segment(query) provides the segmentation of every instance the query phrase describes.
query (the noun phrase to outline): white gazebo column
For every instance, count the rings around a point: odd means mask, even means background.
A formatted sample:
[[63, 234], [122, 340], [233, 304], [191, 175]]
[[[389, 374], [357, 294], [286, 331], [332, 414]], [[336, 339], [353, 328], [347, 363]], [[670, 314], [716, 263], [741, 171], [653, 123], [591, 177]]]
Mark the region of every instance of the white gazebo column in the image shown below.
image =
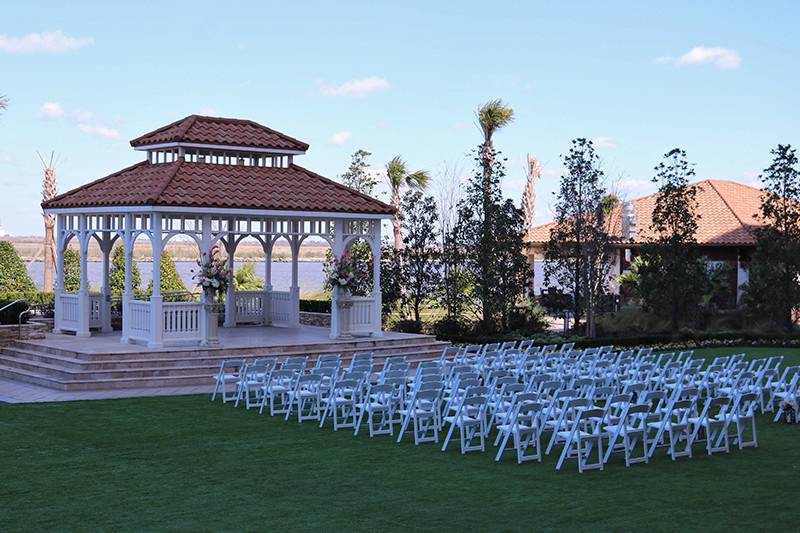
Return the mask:
[[[341, 219], [335, 219], [334, 224], [333, 241], [331, 246], [334, 259], [340, 259], [344, 250], [344, 235], [345, 221]], [[332, 291], [331, 304], [331, 327], [330, 338], [335, 339], [339, 338], [341, 332], [340, 327], [340, 320], [338, 304], [339, 296], [339, 289], [335, 287]]]
[[60, 324], [60, 317], [62, 312], [61, 307], [60, 297], [63, 292], [64, 284], [63, 268], [64, 264], [64, 215], [56, 215], [56, 232], [55, 236], [56, 246], [55, 269], [54, 290], [54, 333], [61, 333]]
[[124, 218], [123, 239], [123, 252], [125, 265], [124, 276], [122, 302], [122, 330], [121, 343], [129, 343], [130, 314], [129, 309], [130, 303], [133, 299], [132, 278], [133, 248], [134, 243], [133, 220], [133, 215], [127, 213]]
[[291, 299], [291, 313], [289, 319], [289, 327], [297, 327], [300, 325], [299, 316], [299, 302], [300, 298], [299, 279], [299, 251], [301, 244], [300, 238], [296, 231], [299, 224], [296, 222], [292, 222], [295, 232], [291, 240], [290, 245], [292, 256], [291, 281], [290, 291]]
[[79, 237], [80, 273], [80, 285], [78, 293], [78, 325], [76, 333], [76, 337], [90, 337], [90, 320], [91, 306], [89, 290], [88, 271], [88, 246], [90, 238], [90, 234], [87, 228], [87, 215], [79, 215]]
[[153, 289], [150, 298], [150, 340], [147, 345], [150, 347], [163, 347], [163, 298], [161, 294], [160, 277], [161, 256], [163, 248], [161, 214], [156, 212], [151, 214], [150, 223], [151, 243], [153, 256], [152, 261], [152, 269]]
[[[201, 239], [200, 244], [201, 262], [207, 261], [212, 245], [211, 218], [208, 214], [201, 217]], [[207, 301], [205, 291], [201, 291], [200, 300], [203, 304], [201, 307], [200, 315], [201, 345], [207, 345], [209, 342], [209, 316], [210, 314], [206, 308], [206, 304], [211, 303]]]
[[265, 255], [264, 272], [263, 301], [262, 305], [263, 317], [262, 321], [264, 325], [271, 325], [272, 321], [271, 309], [272, 285], [272, 261], [273, 239], [272, 235], [267, 235], [262, 243]]
[[[101, 241], [102, 267], [101, 301], [100, 310], [102, 325], [100, 330], [104, 333], [108, 333], [112, 331], [111, 322], [111, 307], [110, 302], [111, 298], [110, 283], [110, 258], [113, 242], [110, 231], [103, 231]], [[110, 221], [108, 216], [104, 216], [104, 228], [108, 228]]]
[[373, 327], [372, 336], [382, 336], [382, 296], [380, 280], [381, 237], [381, 220], [372, 222], [374, 228], [371, 245], [373, 262], [373, 310], [372, 325]]
[[[229, 233], [225, 248], [228, 255], [228, 267], [229, 269], [228, 284], [226, 288], [226, 297], [225, 314], [223, 327], [232, 328], [236, 326], [236, 292], [234, 284], [235, 256], [235, 251], [238, 245], [235, 233]], [[229, 221], [229, 232], [231, 228], [232, 221]]]

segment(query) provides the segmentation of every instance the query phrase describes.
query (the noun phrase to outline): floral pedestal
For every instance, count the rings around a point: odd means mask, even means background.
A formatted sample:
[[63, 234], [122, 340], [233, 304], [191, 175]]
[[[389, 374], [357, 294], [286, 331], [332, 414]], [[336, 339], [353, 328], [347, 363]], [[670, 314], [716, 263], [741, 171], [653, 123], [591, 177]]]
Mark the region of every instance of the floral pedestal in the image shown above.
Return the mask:
[[218, 326], [220, 312], [224, 312], [224, 305], [216, 302], [216, 296], [215, 292], [206, 290], [204, 299], [205, 323], [205, 338], [203, 342], [204, 345], [219, 345]]
[[336, 304], [338, 312], [339, 334], [339, 339], [352, 339], [351, 326], [351, 311], [353, 304], [349, 294], [339, 289], [339, 293]]

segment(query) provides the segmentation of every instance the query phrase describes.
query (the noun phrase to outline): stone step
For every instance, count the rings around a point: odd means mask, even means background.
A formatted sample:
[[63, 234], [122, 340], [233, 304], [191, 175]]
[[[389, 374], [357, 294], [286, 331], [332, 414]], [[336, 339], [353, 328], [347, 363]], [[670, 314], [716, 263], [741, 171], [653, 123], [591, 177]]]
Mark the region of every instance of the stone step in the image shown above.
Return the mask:
[[429, 335], [417, 335], [404, 338], [358, 338], [348, 341], [338, 341], [294, 344], [290, 346], [281, 345], [260, 347], [230, 348], [224, 346], [216, 347], [169, 347], [155, 350], [144, 347], [134, 352], [131, 351], [129, 345], [120, 349], [94, 353], [59, 348], [36, 342], [16, 341], [12, 347], [79, 359], [89, 359], [96, 360], [107, 359], [111, 360], [135, 353], [137, 358], [162, 357], [166, 354], [171, 358], [195, 358], [199, 356], [223, 353], [233, 358], [255, 354], [261, 356], [283, 356], [295, 354], [336, 353], [348, 353], [373, 351], [387, 347], [403, 345], [410, 343], [431, 342], [443, 345], [447, 344]]
[[[121, 379], [133, 377], [137, 378], [158, 377], [181, 377], [197, 375], [205, 375], [207, 380], [218, 371], [221, 360], [208, 362], [196, 361], [192, 365], [148, 367], [130, 366], [120, 366], [110, 369], [80, 368], [70, 368], [62, 364], [52, 364], [37, 360], [0, 353], [0, 364], [11, 367], [54, 377], [64, 381]], [[415, 351], [411, 359], [415, 361], [434, 359], [439, 356], [440, 350]], [[376, 361], [378, 368], [381, 362]]]
[[[212, 355], [189, 358], [182, 357], [178, 358], [171, 357], [169, 353], [162, 353], [160, 358], [144, 358], [134, 357], [134, 354], [125, 354], [123, 359], [104, 360], [85, 360], [72, 357], [41, 352], [35, 350], [10, 347], [0, 349], [0, 356], [4, 355], [29, 361], [63, 367], [69, 370], [107, 370], [140, 368], [183, 367], [202, 365], [219, 366], [221, 361], [237, 357], [227, 353], [216, 353]], [[404, 355], [410, 358], [423, 354], [428, 358], [432, 352], [439, 354], [443, 348], [449, 344], [439, 341], [434, 342], [418, 343], [377, 348], [373, 351], [376, 363], [380, 363], [386, 357], [398, 355]], [[269, 354], [269, 357], [276, 357], [280, 359], [304, 354], [292, 351], [278, 354]], [[261, 356], [258, 354], [248, 353], [246, 359], [252, 359]], [[345, 364], [349, 362], [351, 354], [342, 356]], [[325, 355], [325, 353], [319, 353], [315, 355]]]

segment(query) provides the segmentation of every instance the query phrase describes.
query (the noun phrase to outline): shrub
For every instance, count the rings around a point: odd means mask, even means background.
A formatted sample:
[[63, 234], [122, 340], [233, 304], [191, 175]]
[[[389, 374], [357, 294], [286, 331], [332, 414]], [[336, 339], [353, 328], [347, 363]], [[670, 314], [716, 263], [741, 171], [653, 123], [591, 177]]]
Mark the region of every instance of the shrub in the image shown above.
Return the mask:
[[[124, 292], [125, 258], [123, 246], [118, 246], [113, 250], [109, 277], [110, 283], [109, 282], [111, 294], [119, 295]], [[140, 289], [141, 284], [141, 276], [136, 262], [132, 261], [131, 275], [132, 281], [132, 290]]]
[[[162, 293], [169, 292], [186, 292], [187, 288], [178, 273], [174, 262], [168, 252], [164, 251], [161, 255], [160, 270], [160, 288]], [[153, 287], [152, 278], [148, 285], [148, 292], [152, 293]]]
[[394, 325], [394, 330], [399, 332], [408, 333], [420, 333], [422, 330], [422, 323], [419, 321], [407, 319], [403, 319], [397, 321]]
[[300, 299], [300, 311], [303, 312], [324, 313], [331, 314], [331, 300], [316, 300]]
[[67, 293], [77, 293], [80, 288], [80, 256], [79, 252], [68, 248], [64, 253], [63, 259], [64, 267], [64, 280], [63, 278], [64, 290]]
[[461, 335], [467, 330], [467, 326], [462, 322], [448, 318], [444, 318], [434, 323], [433, 328], [433, 332], [436, 337], [442, 339], [451, 339], [456, 338]]
[[254, 263], [250, 262], [236, 270], [233, 277], [234, 285], [236, 290], [245, 291], [263, 290], [264, 284], [264, 280], [256, 276], [254, 269]]
[[36, 288], [30, 276], [24, 263], [20, 258], [12, 244], [7, 241], [0, 241], [0, 291], [34, 292]]

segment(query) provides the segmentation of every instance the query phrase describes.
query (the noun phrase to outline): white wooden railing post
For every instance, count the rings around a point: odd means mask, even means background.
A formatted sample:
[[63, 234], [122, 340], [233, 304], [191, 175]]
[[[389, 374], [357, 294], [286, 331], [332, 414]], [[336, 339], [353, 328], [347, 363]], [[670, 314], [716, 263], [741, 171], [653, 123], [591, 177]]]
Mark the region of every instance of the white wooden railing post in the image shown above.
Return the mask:
[[161, 294], [160, 277], [161, 256], [163, 247], [161, 213], [152, 213], [150, 227], [152, 250], [153, 285], [152, 294], [150, 298], [150, 340], [147, 345], [150, 347], [163, 347], [163, 327], [164, 323], [163, 304], [163, 298]]
[[88, 272], [88, 253], [89, 233], [87, 227], [87, 215], [79, 215], [79, 244], [80, 266], [80, 287], [78, 293], [78, 324], [76, 334], [77, 337], [88, 337], [91, 335], [89, 326], [90, 318], [90, 302]]
[[373, 275], [373, 284], [372, 335], [375, 336], [382, 336], [382, 299], [380, 274], [381, 238], [381, 221], [373, 222], [374, 228], [372, 239]]
[[[339, 289], [335, 287], [332, 292], [331, 311], [331, 326], [330, 339], [338, 339], [341, 333], [340, 324], [340, 311], [338, 303], [339, 299]], [[335, 219], [334, 224], [332, 251], [333, 257], [337, 259], [341, 258], [344, 248], [344, 237], [345, 221], [342, 219]]]
[[63, 244], [64, 238], [63, 232], [64, 228], [64, 215], [56, 215], [56, 246], [54, 292], [54, 333], [61, 333], [61, 316], [63, 312], [61, 302], [61, 296], [63, 292], [64, 282], [63, 272], [64, 258], [64, 248]]
[[123, 236], [123, 252], [125, 264], [122, 303], [122, 328], [121, 343], [126, 344], [130, 342], [130, 325], [132, 309], [130, 303], [133, 299], [132, 276], [133, 250], [134, 241], [133, 234], [133, 215], [129, 213], [125, 215], [124, 219]]

